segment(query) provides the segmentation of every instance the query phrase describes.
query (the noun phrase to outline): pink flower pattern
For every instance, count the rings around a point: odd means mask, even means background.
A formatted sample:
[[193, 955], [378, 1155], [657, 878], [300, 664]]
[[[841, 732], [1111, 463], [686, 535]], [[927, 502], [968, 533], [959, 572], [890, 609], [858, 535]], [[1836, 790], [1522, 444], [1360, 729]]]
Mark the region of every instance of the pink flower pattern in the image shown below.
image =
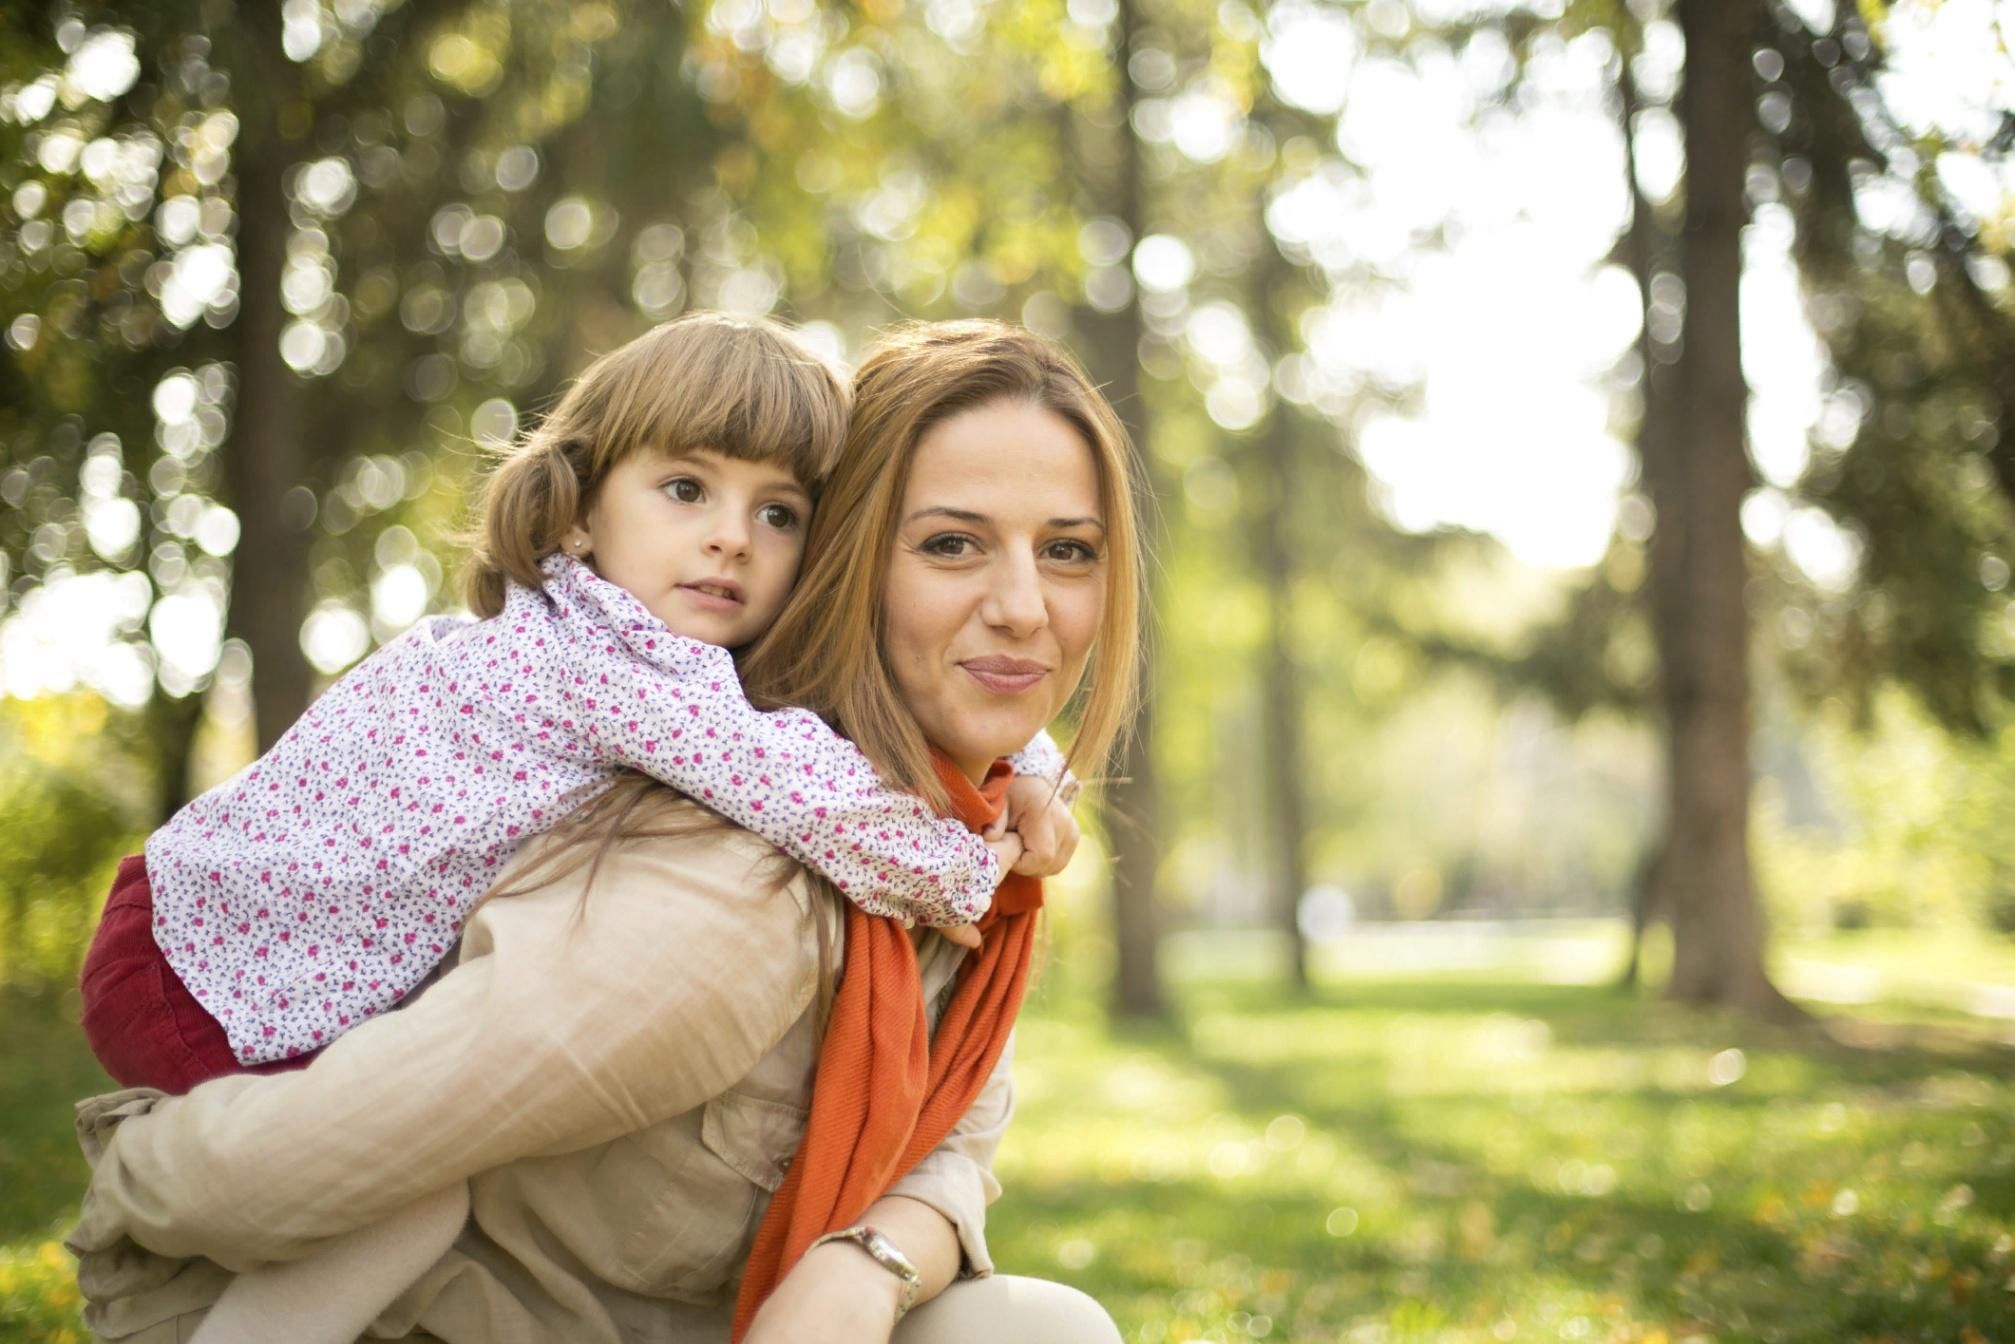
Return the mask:
[[[468, 912], [518, 847], [606, 789], [623, 767], [643, 771], [682, 791], [820, 872], [868, 912], [936, 926], [971, 922], [987, 910], [1000, 876], [993, 854], [960, 824], [935, 817], [915, 796], [885, 788], [859, 749], [801, 708], [759, 713], [747, 703], [728, 650], [675, 635], [631, 594], [558, 554], [543, 562], [544, 590], [512, 585], [503, 613], [489, 620], [431, 617], [345, 675], [257, 762], [187, 805], [147, 842], [157, 942], [176, 974], [225, 1029], [239, 1061], [251, 1065], [313, 1051], [398, 1001], [449, 952]], [[1016, 764], [1057, 779], [1063, 759], [1042, 734]]]

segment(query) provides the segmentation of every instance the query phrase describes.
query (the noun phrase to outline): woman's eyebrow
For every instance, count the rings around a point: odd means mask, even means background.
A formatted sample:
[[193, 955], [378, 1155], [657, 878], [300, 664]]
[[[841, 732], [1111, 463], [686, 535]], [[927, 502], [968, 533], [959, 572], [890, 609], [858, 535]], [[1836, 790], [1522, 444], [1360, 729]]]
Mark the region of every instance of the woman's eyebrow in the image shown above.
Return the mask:
[[[905, 524], [927, 517], [938, 516], [974, 524], [987, 524], [993, 520], [987, 515], [979, 512], [947, 506], [931, 506], [914, 512], [904, 519]], [[1091, 516], [1050, 518], [1046, 523], [1047, 528], [1064, 529], [1081, 526], [1092, 526], [1104, 531], [1106, 526], [1099, 518]]]
[[977, 524], [984, 524], [991, 521], [987, 515], [978, 512], [946, 506], [931, 506], [914, 511], [904, 519], [905, 524], [925, 517], [938, 516], [946, 517], [959, 521]]

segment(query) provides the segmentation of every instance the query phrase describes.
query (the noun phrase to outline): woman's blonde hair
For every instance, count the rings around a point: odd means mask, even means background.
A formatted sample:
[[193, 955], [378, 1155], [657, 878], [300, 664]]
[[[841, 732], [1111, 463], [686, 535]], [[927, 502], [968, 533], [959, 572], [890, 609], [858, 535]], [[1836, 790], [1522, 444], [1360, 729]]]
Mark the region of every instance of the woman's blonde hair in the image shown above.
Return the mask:
[[[958, 414], [1003, 400], [1028, 401], [1052, 411], [1076, 429], [1095, 458], [1105, 527], [1105, 608], [1068, 756], [1080, 775], [1100, 769], [1133, 711], [1137, 694], [1143, 557], [1134, 499], [1136, 464], [1123, 425], [1084, 372], [1066, 353], [1022, 329], [986, 320], [907, 325], [887, 336], [871, 350], [855, 377], [853, 424], [826, 484], [808, 536], [801, 579], [772, 628], [740, 660], [745, 692], [755, 703], [808, 707], [855, 741], [890, 786], [916, 791], [941, 809], [947, 804], [921, 731], [900, 698], [881, 647], [883, 590], [914, 449], [930, 428]], [[588, 865], [581, 906], [601, 862], [615, 843], [702, 832], [729, 824], [643, 774], [627, 773], [610, 789], [560, 822], [543, 854], [506, 889], [492, 889], [485, 901], [534, 889]], [[832, 959], [827, 920], [818, 919], [821, 1003], [830, 1000]], [[792, 872], [787, 862], [768, 867], [769, 883], [780, 886]], [[838, 901], [829, 884], [813, 872], [814, 885]]]
[[703, 448], [739, 460], [784, 463], [815, 501], [845, 438], [850, 393], [842, 373], [777, 322], [699, 311], [660, 325], [591, 363], [568, 387], [556, 407], [531, 430], [504, 450], [482, 488], [465, 585], [466, 603], [481, 618], [501, 613], [509, 581], [540, 587], [539, 561], [557, 549], [565, 530], [579, 519], [610, 470], [642, 450], [676, 456]]
[[778, 619], [742, 660], [743, 685], [752, 700], [811, 708], [857, 744], [891, 787], [914, 790], [941, 808], [946, 804], [921, 729], [903, 703], [883, 650], [883, 594], [916, 445], [933, 427], [962, 413], [1002, 401], [1034, 403], [1060, 417], [1080, 435], [1096, 463], [1105, 531], [1105, 604], [1068, 756], [1080, 775], [1100, 770], [1134, 709], [1138, 683], [1142, 561], [1134, 498], [1136, 466], [1124, 426], [1082, 369], [1067, 353], [1024, 329], [991, 320], [910, 324], [888, 334], [869, 352], [855, 375], [852, 427], [809, 531], [800, 580]]

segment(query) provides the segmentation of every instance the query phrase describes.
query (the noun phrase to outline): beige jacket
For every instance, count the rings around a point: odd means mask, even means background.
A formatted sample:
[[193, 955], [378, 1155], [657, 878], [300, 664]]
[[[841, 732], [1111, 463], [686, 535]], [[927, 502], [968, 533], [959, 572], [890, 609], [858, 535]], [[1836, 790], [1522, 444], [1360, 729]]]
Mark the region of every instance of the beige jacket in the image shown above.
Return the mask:
[[[582, 908], [584, 873], [482, 905], [466, 927], [458, 966], [398, 1011], [349, 1032], [301, 1073], [215, 1080], [178, 1099], [138, 1090], [95, 1099], [80, 1106], [80, 1131], [96, 1169], [72, 1243], [91, 1324], [104, 1338], [179, 1338], [172, 1321], [211, 1303], [234, 1268], [308, 1255], [322, 1239], [369, 1225], [430, 1191], [468, 1180], [474, 1215], [455, 1248], [379, 1318], [373, 1338], [607, 1342], [723, 1338], [733, 1288], [756, 1226], [802, 1134], [816, 1060], [820, 941], [816, 918], [826, 921], [830, 959], [839, 959], [838, 910], [798, 873], [780, 888], [769, 877], [774, 851], [743, 831], [635, 840], [610, 851]], [[990, 1165], [1012, 1108], [1009, 1052], [954, 1133], [891, 1190], [937, 1207], [957, 1228], [969, 1273], [990, 1273], [983, 1217], [999, 1190]], [[918, 955], [933, 1026], [964, 952], [932, 934]]]

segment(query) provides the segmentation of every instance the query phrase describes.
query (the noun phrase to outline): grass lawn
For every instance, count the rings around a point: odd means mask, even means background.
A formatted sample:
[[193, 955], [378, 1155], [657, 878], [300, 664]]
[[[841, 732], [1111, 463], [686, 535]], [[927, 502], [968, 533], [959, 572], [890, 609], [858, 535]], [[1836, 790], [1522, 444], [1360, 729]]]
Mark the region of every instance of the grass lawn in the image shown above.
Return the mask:
[[[1111, 1306], [1130, 1344], [1182, 1341], [1774, 1341], [2015, 1341], [2015, 1053], [2008, 1020], [1878, 1000], [1831, 1033], [1786, 1034], [1504, 968], [1328, 976], [1315, 998], [1299, 1003], [1252, 979], [1186, 978], [1179, 1025], [1113, 1032], [1067, 970], [1039, 985], [1019, 1037], [1020, 1114], [999, 1164], [1008, 1194], [993, 1216], [993, 1246], [1003, 1266], [1080, 1283]], [[75, 1327], [66, 1258], [51, 1240], [68, 1216], [81, 1178], [69, 1137], [68, 1102], [97, 1078], [57, 1003], [13, 1001], [0, 1031], [0, 1340], [50, 1340]]]

